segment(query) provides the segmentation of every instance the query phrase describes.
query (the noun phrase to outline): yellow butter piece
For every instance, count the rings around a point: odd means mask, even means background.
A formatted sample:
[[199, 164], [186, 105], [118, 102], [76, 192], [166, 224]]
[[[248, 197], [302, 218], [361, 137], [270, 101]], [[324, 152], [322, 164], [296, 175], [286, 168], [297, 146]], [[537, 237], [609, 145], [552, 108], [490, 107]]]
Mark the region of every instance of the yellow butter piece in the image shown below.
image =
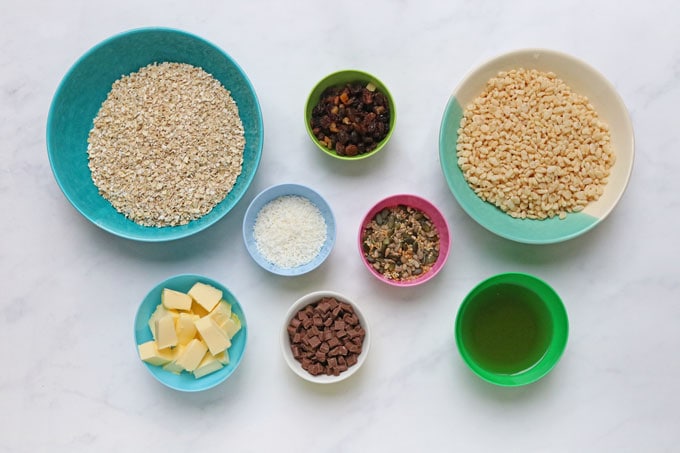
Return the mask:
[[177, 364], [177, 359], [181, 354], [185, 348], [185, 346], [180, 344], [176, 347], [168, 350], [168, 354], [172, 354], [172, 361], [164, 365], [163, 368], [165, 370], [176, 374], [180, 374], [184, 370], [182, 366]]
[[182, 367], [182, 369], [187, 371], [192, 372], [197, 368], [208, 350], [208, 349], [204, 342], [198, 339], [193, 339], [188, 343], [180, 353], [175, 361], [178, 366]]
[[197, 331], [194, 322], [201, 318], [197, 315], [182, 312], [177, 319], [175, 324], [175, 328], [178, 339], [178, 344], [186, 345], [193, 339], [194, 339]]
[[222, 291], [209, 285], [197, 281], [191, 288], [188, 293], [193, 299], [196, 302], [207, 311], [210, 312], [219, 302], [222, 298]]
[[150, 329], [152, 334], [153, 338], [156, 339], [156, 321], [166, 315], [170, 314], [174, 316], [178, 316], [178, 312], [174, 310], [169, 310], [159, 303], [154, 311], [151, 316], [148, 323]]
[[173, 354], [168, 350], [158, 350], [155, 340], [151, 340], [138, 345], [138, 350], [141, 360], [155, 366], [165, 365], [173, 360]]
[[169, 313], [156, 320], [155, 328], [156, 336], [156, 341], [158, 349], [163, 349], [176, 346], [178, 343], [178, 339], [175, 328], [175, 317]]
[[162, 304], [166, 309], [171, 309], [187, 311], [191, 309], [192, 302], [192, 298], [187, 294], [181, 292], [166, 288], [162, 289], [161, 298]]
[[226, 350], [216, 355], [214, 355], [214, 358], [224, 365], [228, 365], [230, 361], [228, 350]]
[[230, 317], [232, 312], [231, 309], [231, 305], [224, 300], [220, 300], [220, 301], [207, 316], [211, 318], [216, 322], [218, 326], [223, 327], [225, 323]]
[[222, 327], [228, 338], [230, 339], [241, 329], [241, 325], [240, 321], [235, 313], [232, 313], [229, 319], [225, 323]]
[[215, 358], [212, 354], [208, 353], [204, 357], [201, 362], [198, 366], [193, 372], [195, 378], [199, 378], [219, 370], [219, 369], [223, 368], [223, 364]]
[[195, 320], [195, 326], [200, 336], [207, 346], [211, 354], [215, 355], [227, 349], [231, 344], [231, 343], [227, 335], [217, 324], [213, 319], [208, 316]]

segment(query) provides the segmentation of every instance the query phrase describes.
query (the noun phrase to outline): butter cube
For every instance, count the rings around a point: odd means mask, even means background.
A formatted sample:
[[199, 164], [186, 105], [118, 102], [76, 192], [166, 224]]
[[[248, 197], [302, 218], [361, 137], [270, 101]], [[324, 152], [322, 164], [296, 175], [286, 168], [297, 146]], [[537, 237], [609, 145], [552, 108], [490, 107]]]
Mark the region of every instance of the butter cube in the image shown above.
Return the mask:
[[241, 324], [238, 318], [234, 312], [222, 327], [223, 330], [229, 339], [233, 338], [233, 337], [241, 328]]
[[166, 288], [163, 288], [161, 296], [162, 305], [167, 309], [171, 309], [187, 311], [191, 309], [192, 299], [189, 295], [181, 292]]
[[229, 353], [228, 355], [228, 350], [226, 350], [216, 355], [214, 355], [214, 358], [224, 365], [228, 365], [230, 360]]
[[158, 349], [155, 341], [152, 340], [138, 345], [138, 350], [141, 360], [155, 366], [165, 365], [173, 360], [173, 354], [168, 350], [160, 350]]
[[178, 339], [175, 328], [175, 318], [169, 313], [156, 320], [155, 326], [156, 340], [158, 349], [163, 349], [175, 346], [178, 344]]
[[173, 316], [177, 316], [178, 312], [174, 310], [169, 310], [165, 308], [162, 304], [159, 304], [151, 316], [148, 323], [151, 332], [154, 339], [156, 339], [156, 321], [169, 313]]
[[212, 354], [208, 353], [204, 357], [201, 362], [198, 366], [193, 372], [195, 378], [199, 378], [219, 370], [219, 369], [223, 368], [223, 364], [215, 358]]
[[222, 297], [222, 291], [209, 285], [197, 281], [191, 288], [188, 293], [193, 299], [195, 301], [207, 311], [210, 312], [218, 303]]
[[223, 327], [226, 321], [230, 318], [231, 314], [231, 305], [222, 299], [213, 309], [207, 316], [211, 318], [216, 322], [218, 326]]
[[194, 322], [199, 319], [199, 316], [193, 314], [181, 312], [175, 324], [175, 328], [178, 339], [178, 344], [187, 345], [195, 336], [197, 331]]
[[208, 350], [207, 346], [200, 339], [192, 339], [181, 352], [175, 361], [178, 366], [187, 371], [192, 372], [197, 368]]
[[209, 349], [211, 354], [215, 355], [227, 349], [231, 344], [231, 343], [227, 335], [217, 324], [211, 317], [204, 317], [199, 319], [194, 323], [199, 334]]
[[183, 367], [177, 364], [177, 359], [181, 354], [185, 348], [185, 346], [180, 344], [176, 347], [168, 350], [168, 354], [172, 354], [172, 361], [164, 365], [163, 368], [165, 370], [171, 372], [175, 374], [179, 374], [183, 371]]

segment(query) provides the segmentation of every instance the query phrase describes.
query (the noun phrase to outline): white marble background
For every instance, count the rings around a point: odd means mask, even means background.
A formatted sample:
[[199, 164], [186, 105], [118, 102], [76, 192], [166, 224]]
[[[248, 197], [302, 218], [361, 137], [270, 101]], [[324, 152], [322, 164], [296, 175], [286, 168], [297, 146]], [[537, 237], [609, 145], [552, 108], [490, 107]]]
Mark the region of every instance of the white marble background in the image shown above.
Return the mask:
[[[680, 219], [680, 8], [675, 1], [352, 1], [74, 1], [1, 0], [0, 9], [0, 249], [0, 452], [82, 451], [375, 451], [678, 451], [680, 443], [680, 278], [678, 226]], [[50, 100], [62, 76], [79, 56], [101, 40], [127, 29], [153, 25], [181, 28], [220, 45], [242, 65], [256, 88], [263, 110], [266, 140], [261, 167], [247, 195], [225, 219], [196, 237], [165, 244], [137, 243], [114, 237], [87, 223], [65, 199], [52, 176], [45, 148], [45, 123]], [[526, 246], [495, 237], [469, 219], [447, 189], [438, 161], [438, 130], [446, 99], [467, 71], [498, 53], [526, 47], [544, 47], [572, 54], [595, 66], [616, 86], [631, 112], [636, 135], [636, 160], [629, 189], [611, 216], [593, 231], [568, 243], [546, 246]], [[134, 352], [132, 321], [140, 299], [154, 284], [172, 274], [196, 272], [223, 281], [243, 303], [251, 329], [242, 367], [223, 385], [200, 394], [182, 394], [161, 386], [146, 371]], [[516, 389], [495, 388], [473, 376], [458, 356], [452, 335], [455, 313], [463, 297], [479, 280], [504, 271], [527, 271], [546, 280], [562, 295], [570, 317], [571, 335], [565, 356], [551, 375], [534, 385]], [[373, 202], [397, 191], [423, 195], [441, 207], [451, 225], [454, 240], [450, 260], [439, 277], [421, 288], [395, 289], [377, 282], [363, 270], [354, 241], [360, 219]], [[336, 248], [323, 267], [304, 277], [286, 280], [265, 273], [249, 259], [241, 239], [240, 224], [248, 203], [262, 188], [281, 182], [300, 182], [316, 188], [333, 206], [339, 226]], [[286, 308], [301, 295], [317, 289], [334, 289], [360, 300], [375, 334], [366, 366], [345, 383], [324, 388], [305, 383], [285, 367], [277, 336]], [[359, 165], [348, 165], [319, 154], [309, 143], [302, 120], [303, 103], [311, 87], [327, 73], [350, 66], [375, 73], [392, 89], [398, 108], [397, 126], [389, 149]]]

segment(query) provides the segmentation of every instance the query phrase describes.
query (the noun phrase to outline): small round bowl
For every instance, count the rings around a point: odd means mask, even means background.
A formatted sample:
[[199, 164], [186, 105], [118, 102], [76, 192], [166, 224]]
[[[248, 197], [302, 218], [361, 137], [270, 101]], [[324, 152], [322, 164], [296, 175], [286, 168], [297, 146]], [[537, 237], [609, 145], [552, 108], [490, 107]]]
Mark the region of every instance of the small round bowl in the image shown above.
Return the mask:
[[[448, 223], [437, 207], [427, 200], [416, 195], [404, 194], [396, 194], [388, 197], [380, 201], [371, 208], [362, 220], [358, 236], [358, 244], [359, 254], [365, 266], [371, 274], [381, 281], [393, 286], [402, 287], [408, 287], [423, 284], [431, 279], [440, 272], [447, 260], [449, 254], [451, 241]], [[438, 257], [431, 269], [427, 272], [414, 279], [402, 281], [395, 280], [387, 278], [376, 270], [367, 260], [364, 253], [362, 244], [366, 227], [380, 211], [386, 208], [395, 207], [399, 205], [403, 205], [412, 207], [426, 214], [433, 223], [439, 234], [440, 242], [440, 249]]]
[[[394, 101], [392, 96], [384, 83], [371, 74], [357, 70], [342, 70], [330, 74], [317, 83], [308, 96], [305, 107], [304, 116], [306, 129], [313, 143], [323, 152], [337, 159], [349, 161], [354, 160], [360, 160], [374, 155], [384, 148], [391, 137], [396, 123], [396, 110]], [[374, 150], [366, 153], [353, 156], [342, 156], [337, 154], [334, 150], [330, 150], [316, 138], [311, 128], [310, 122], [313, 108], [317, 105], [324, 91], [331, 87], [345, 85], [343, 84], [355, 82], [371, 83], [377, 87], [378, 91], [382, 92], [388, 99], [390, 110], [389, 130], [387, 134]]]
[[[455, 323], [455, 336], [458, 349], [464, 361], [474, 373], [487, 382], [501, 386], [522, 386], [539, 380], [552, 370], [559, 360], [566, 346], [568, 335], [568, 317], [564, 306], [559, 296], [548, 284], [533, 276], [519, 273], [506, 273], [494, 276], [478, 284], [464, 299], [458, 311]], [[527, 357], [515, 357], [523, 350], [527, 350]], [[531, 345], [527, 344], [529, 338], [536, 342]], [[522, 302], [529, 305], [520, 305], [517, 301]]]
[[[556, 243], [574, 238], [590, 230], [605, 219], [619, 201], [627, 185], [632, 169], [634, 154], [634, 138], [632, 124], [625, 105], [613, 86], [595, 69], [574, 57], [554, 51], [541, 49], [525, 49], [502, 55], [489, 61], [468, 74], [459, 85], [449, 100], [442, 119], [439, 138], [440, 163], [449, 188], [463, 209], [480, 225], [499, 236], [522, 243], [539, 244]], [[613, 149], [616, 159], [603, 194], [597, 201], [589, 203], [583, 211], [569, 214], [563, 220], [556, 217], [543, 220], [515, 219], [492, 204], [484, 201], [471, 189], [458, 166], [456, 148], [460, 123], [465, 109], [484, 89], [488, 80], [501, 72], [521, 67], [554, 73], [577, 93], [587, 96], [602, 120], [609, 125]]]
[[[370, 348], [371, 338], [371, 333], [365, 317], [360, 309], [355, 302], [340, 293], [325, 290], [310, 293], [297, 300], [289, 309], [285, 316], [281, 332], [281, 346], [284, 359], [292, 371], [302, 378], [312, 383], [325, 384], [330, 384], [339, 382], [348, 378], [358, 371], [365, 361]], [[332, 297], [339, 301], [347, 303], [353, 307], [355, 313], [359, 320], [361, 325], [365, 331], [365, 336], [362, 345], [362, 352], [359, 354], [357, 363], [337, 376], [327, 375], [319, 375], [315, 376], [307, 372], [302, 366], [294, 357], [291, 349], [291, 345], [287, 329], [288, 325], [298, 311], [310, 304], [318, 301], [325, 297]]]
[[232, 312], [236, 314], [241, 322], [241, 329], [231, 338], [232, 343], [228, 351], [230, 363], [217, 371], [197, 379], [193, 375], [186, 372], [175, 374], [165, 370], [160, 366], [154, 366], [142, 361], [153, 377], [166, 386], [179, 391], [190, 392], [195, 392], [209, 389], [225, 381], [234, 372], [241, 362], [245, 350], [248, 334], [248, 327], [243, 309], [234, 295], [224, 286], [218, 282], [204, 276], [189, 274], [184, 274], [171, 277], [159, 283], [146, 295], [138, 309], [134, 322], [135, 348], [140, 344], [154, 339], [148, 325], [148, 321], [160, 302], [163, 288], [167, 288], [186, 293], [198, 281], [212, 286], [224, 292], [222, 298], [232, 306]]
[[[133, 30], [111, 37], [86, 52], [71, 68], [61, 82], [53, 98], [47, 120], [47, 151], [54, 176], [66, 198], [84, 217], [100, 228], [118, 236], [139, 241], [156, 242], [183, 238], [208, 228], [229, 212], [244, 195], [254, 177], [260, 161], [263, 144], [263, 124], [261, 111], [256, 94], [245, 73], [231, 57], [214, 45], [198, 37], [181, 31], [162, 28], [146, 28]], [[92, 180], [88, 165], [87, 140], [95, 118], [114, 81], [151, 63], [168, 61], [191, 64], [202, 68], [222, 83], [236, 102], [245, 132], [246, 143], [243, 155], [242, 171], [232, 189], [223, 200], [205, 215], [184, 225], [171, 227], [146, 227], [129, 220], [102, 197]]]
[[[331, 208], [322, 196], [310, 188], [302, 185], [286, 183], [269, 187], [256, 196], [249, 205], [243, 220], [243, 237], [246, 248], [255, 262], [269, 272], [283, 276], [297, 276], [305, 274], [315, 269], [323, 263], [330, 254], [335, 242], [336, 234], [335, 220]], [[326, 224], [326, 239], [317, 256], [309, 262], [299, 266], [290, 268], [282, 267], [268, 261], [262, 256], [257, 247], [257, 243], [254, 237], [254, 226], [260, 210], [269, 202], [283, 196], [300, 196], [307, 199], [318, 208]]]

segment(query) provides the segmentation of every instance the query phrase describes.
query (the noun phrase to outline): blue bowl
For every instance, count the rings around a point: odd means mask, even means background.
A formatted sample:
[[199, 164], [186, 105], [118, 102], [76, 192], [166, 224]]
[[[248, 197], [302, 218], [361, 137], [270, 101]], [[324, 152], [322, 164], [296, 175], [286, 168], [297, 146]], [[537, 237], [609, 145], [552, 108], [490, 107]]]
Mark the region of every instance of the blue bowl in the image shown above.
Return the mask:
[[[77, 61], [64, 77], [54, 96], [47, 119], [47, 151], [54, 176], [64, 195], [83, 216], [102, 229], [128, 239], [151, 242], [174, 240], [194, 234], [214, 224], [232, 209], [245, 193], [254, 177], [260, 161], [263, 144], [263, 120], [257, 96], [245, 73], [231, 57], [212, 44], [200, 38], [181, 31], [162, 28], [149, 28], [129, 31], [110, 38], [91, 49]], [[242, 171], [235, 184], [224, 200], [215, 206], [211, 212], [185, 225], [170, 227], [146, 227], [129, 220], [100, 195], [92, 180], [88, 165], [87, 138], [100, 107], [116, 80], [154, 62], [179, 62], [201, 67], [222, 83], [236, 102], [244, 128], [246, 144], [244, 151]]]
[[[287, 276], [298, 276], [309, 272], [321, 265], [329, 255], [335, 243], [336, 231], [335, 219], [329, 205], [318, 193], [306, 186], [295, 184], [283, 184], [273, 186], [263, 191], [253, 199], [246, 212], [243, 222], [243, 236], [246, 248], [255, 262], [268, 271], [278, 275]], [[305, 264], [291, 268], [280, 267], [268, 261], [259, 253], [254, 236], [254, 225], [258, 214], [265, 205], [276, 198], [287, 195], [304, 197], [316, 206], [324, 218], [327, 227], [326, 240], [317, 256], [311, 261]]]
[[186, 274], [171, 277], [155, 286], [146, 296], [138, 309], [134, 322], [135, 348], [140, 344], [154, 339], [148, 325], [148, 321], [158, 305], [161, 301], [161, 294], [163, 287], [186, 293], [198, 281], [212, 286], [222, 291], [224, 300], [231, 304], [233, 313], [238, 316], [242, 326], [232, 339], [232, 344], [228, 351], [230, 363], [217, 371], [197, 379], [192, 374], [185, 372], [175, 374], [165, 370], [161, 367], [142, 362], [153, 376], [160, 382], [170, 388], [181, 391], [190, 392], [202, 391], [213, 387], [223, 382], [234, 372], [241, 362], [247, 342], [248, 328], [243, 309], [233, 294], [223, 285], [209, 278], [198, 275]]

